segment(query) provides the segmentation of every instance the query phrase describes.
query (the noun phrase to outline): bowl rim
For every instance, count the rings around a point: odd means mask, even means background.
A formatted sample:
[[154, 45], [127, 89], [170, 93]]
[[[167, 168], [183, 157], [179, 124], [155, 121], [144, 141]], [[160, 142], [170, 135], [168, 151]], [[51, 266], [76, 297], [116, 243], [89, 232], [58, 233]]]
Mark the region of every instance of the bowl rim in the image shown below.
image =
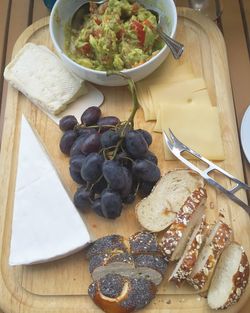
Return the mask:
[[[55, 47], [57, 52], [61, 54], [61, 56], [67, 60], [72, 66], [76, 66], [79, 70], [83, 70], [88, 72], [89, 73], [97, 75], [101, 75], [107, 77], [107, 71], [103, 71], [91, 69], [83, 66], [74, 61], [62, 50], [57, 41], [54, 35], [53, 26], [52, 28], [53, 23], [54, 15], [55, 17], [57, 11], [57, 7], [59, 4], [59, 0], [57, 0], [55, 4], [52, 9], [49, 21], [49, 30], [50, 34], [54, 47]], [[135, 72], [152, 63], [168, 49], [169, 49], [167, 45], [165, 44], [164, 46], [158, 53], [142, 64], [130, 69], [124, 69], [120, 71], [121, 73], [128, 74], [128, 75]], [[176, 33], [177, 23], [177, 11], [176, 6], [174, 2], [174, 0], [168, 0], [171, 7], [174, 13], [172, 17], [173, 19], [173, 25], [170, 36], [173, 39]]]

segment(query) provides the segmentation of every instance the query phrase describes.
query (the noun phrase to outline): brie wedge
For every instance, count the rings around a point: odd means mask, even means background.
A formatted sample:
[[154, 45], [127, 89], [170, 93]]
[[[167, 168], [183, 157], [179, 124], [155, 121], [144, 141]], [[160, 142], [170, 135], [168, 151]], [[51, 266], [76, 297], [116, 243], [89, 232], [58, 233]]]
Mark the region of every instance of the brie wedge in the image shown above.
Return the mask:
[[21, 132], [15, 195], [12, 228], [12, 233], [9, 262], [10, 265], [17, 265], [37, 263], [49, 261], [63, 257], [73, 253], [85, 247], [90, 241], [90, 236], [84, 223], [63, 186], [47, 155], [26, 119], [22, 116]]

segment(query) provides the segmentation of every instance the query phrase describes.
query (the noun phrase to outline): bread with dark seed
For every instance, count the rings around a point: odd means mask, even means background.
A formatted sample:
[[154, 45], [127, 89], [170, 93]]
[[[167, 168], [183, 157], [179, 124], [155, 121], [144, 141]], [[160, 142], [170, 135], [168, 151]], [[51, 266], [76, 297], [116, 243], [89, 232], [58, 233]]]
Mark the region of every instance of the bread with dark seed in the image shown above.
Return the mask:
[[163, 256], [155, 255], [139, 255], [134, 258], [135, 268], [134, 273], [132, 273], [133, 277], [142, 277], [152, 282], [156, 285], [158, 285], [161, 283], [167, 268], [167, 263]]
[[239, 301], [247, 285], [249, 277], [249, 264], [247, 256], [242, 246], [235, 242], [231, 242], [225, 249], [222, 253], [215, 270], [208, 293], [208, 305], [213, 309], [225, 309], [235, 303]]
[[97, 281], [94, 281], [89, 287], [88, 291], [89, 295], [97, 306], [99, 306], [104, 312], [109, 313], [129, 313], [142, 308], [149, 304], [155, 296], [156, 292], [156, 286], [151, 282], [142, 278], [130, 278], [124, 277], [118, 274], [110, 274]]
[[130, 253], [134, 255], [145, 254], [155, 254], [160, 253], [160, 251], [157, 238], [155, 234], [147, 231], [142, 231], [134, 234], [129, 237], [129, 239]]
[[125, 253], [121, 253], [101, 254], [93, 256], [90, 260], [89, 265], [89, 270], [92, 276], [93, 280], [98, 280], [108, 274], [116, 273], [122, 275], [126, 276], [130, 276], [131, 272], [132, 271], [133, 271], [135, 267], [134, 260], [131, 254], [130, 254], [126, 252]]
[[124, 237], [120, 235], [112, 234], [113, 235], [108, 235], [104, 237], [102, 237], [93, 242], [90, 246], [87, 252], [87, 258], [89, 259], [98, 254], [102, 254], [102, 255], [114, 253], [124, 252], [128, 252], [128, 244]]
[[91, 258], [89, 265], [89, 269], [92, 276], [93, 280], [98, 280], [102, 278], [108, 274], [119, 274], [131, 278], [139, 278], [141, 277], [149, 280], [158, 285], [161, 283], [162, 279], [167, 267], [167, 263], [162, 256], [158, 255], [149, 255], [149, 254], [133, 256], [127, 253], [120, 253], [116, 254], [97, 255]]

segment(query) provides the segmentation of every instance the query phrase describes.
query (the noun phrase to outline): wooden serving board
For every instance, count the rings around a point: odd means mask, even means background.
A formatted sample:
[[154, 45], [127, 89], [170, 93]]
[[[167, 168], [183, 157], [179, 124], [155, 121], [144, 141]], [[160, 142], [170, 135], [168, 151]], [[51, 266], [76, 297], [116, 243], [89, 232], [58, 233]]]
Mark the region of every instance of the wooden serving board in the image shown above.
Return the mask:
[[[61, 260], [39, 265], [10, 267], [8, 261], [11, 232], [12, 213], [18, 151], [21, 114], [25, 115], [39, 135], [53, 162], [63, 182], [72, 195], [76, 189], [76, 184], [72, 182], [68, 172], [68, 159], [59, 151], [58, 144], [61, 134], [59, 128], [43, 113], [33, 105], [21, 94], [9, 86], [5, 116], [2, 147], [0, 159], [0, 236], [2, 248], [0, 259], [1, 270], [0, 275], [0, 306], [5, 313], [12, 312], [48, 312], [59, 313], [101, 312], [92, 302], [87, 294], [87, 289], [91, 280], [84, 251]], [[185, 52], [180, 62], [191, 63], [196, 76], [203, 76], [207, 83], [212, 102], [218, 103], [226, 160], [219, 165], [243, 181], [243, 173], [228, 68], [225, 44], [222, 35], [214, 23], [189, 9], [180, 8], [178, 12], [179, 16], [177, 35], [177, 39], [185, 44]], [[234, 233], [234, 239], [242, 244], [250, 259], [250, 227], [249, 216], [238, 206], [208, 186], [207, 216], [208, 222], [214, 222], [220, 218], [232, 226]], [[165, 279], [161, 285], [154, 301], [142, 311], [155, 313], [162, 312], [213, 312], [207, 306], [205, 298], [200, 297], [198, 293], [188, 286], [177, 289]], [[105, 220], [90, 212], [83, 213], [84, 218], [92, 234], [97, 237], [113, 233], [117, 233], [127, 236], [142, 229], [134, 217], [134, 204], [123, 210], [122, 216], [115, 221]], [[116, 115], [122, 120], [127, 118], [131, 110], [129, 93], [126, 87], [107, 88], [99, 87], [105, 95], [105, 102], [102, 108], [103, 115]], [[48, 30], [48, 17], [30, 26], [21, 36], [16, 43], [13, 54], [14, 56], [26, 42], [31, 42], [45, 45], [53, 49]], [[157, 154], [162, 173], [171, 169], [184, 167], [179, 161], [164, 162], [161, 134], [152, 133], [154, 138], [151, 150]], [[152, 132], [154, 122], [145, 123], [141, 109], [136, 116], [136, 127], [146, 129]], [[239, 312], [248, 298], [250, 293], [249, 287], [240, 301], [226, 312]], [[241, 191], [238, 196], [246, 202], [246, 195]], [[225, 186], [229, 187], [229, 182], [221, 181]]]

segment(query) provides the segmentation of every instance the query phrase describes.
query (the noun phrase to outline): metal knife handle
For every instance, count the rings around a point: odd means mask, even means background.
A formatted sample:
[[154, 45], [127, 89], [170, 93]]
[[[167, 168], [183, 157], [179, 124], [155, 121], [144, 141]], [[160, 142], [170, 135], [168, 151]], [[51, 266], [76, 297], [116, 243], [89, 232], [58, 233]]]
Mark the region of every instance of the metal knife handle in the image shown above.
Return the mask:
[[[236, 192], [242, 189], [246, 191], [250, 191], [250, 186], [241, 181], [223, 169], [216, 165], [185, 145], [176, 138], [170, 130], [171, 140], [168, 136], [164, 131], [164, 137], [167, 145], [172, 153], [181, 161], [185, 164], [191, 169], [198, 173], [203, 177], [206, 182], [215, 187], [219, 190], [225, 194], [233, 201], [239, 205], [244, 209], [250, 214], [250, 206], [244, 202], [235, 195]], [[234, 187], [230, 189], [227, 189], [220, 184], [214, 179], [210, 175], [208, 175], [215, 171], [225, 176], [231, 181], [235, 183]], [[185, 158], [182, 154], [185, 151], [192, 155], [204, 163], [208, 166], [205, 170], [202, 170]]]
[[[219, 167], [213, 164], [206, 169], [205, 171], [201, 170], [181, 155], [178, 156], [178, 158], [190, 168], [195, 171], [199, 173], [204, 179], [206, 182], [215, 187], [219, 190], [225, 194], [232, 200], [243, 208], [250, 214], [250, 206], [245, 203], [234, 194], [235, 193], [241, 189], [248, 191], [250, 190], [250, 187], [236, 178]], [[236, 186], [229, 190], [224, 187], [209, 175], [208, 174], [215, 170], [217, 171], [221, 174], [225, 176], [236, 183]], [[205, 157], [200, 157], [201, 160], [209, 165], [211, 162], [204, 158]], [[196, 156], [195, 154], [192, 155]]]

